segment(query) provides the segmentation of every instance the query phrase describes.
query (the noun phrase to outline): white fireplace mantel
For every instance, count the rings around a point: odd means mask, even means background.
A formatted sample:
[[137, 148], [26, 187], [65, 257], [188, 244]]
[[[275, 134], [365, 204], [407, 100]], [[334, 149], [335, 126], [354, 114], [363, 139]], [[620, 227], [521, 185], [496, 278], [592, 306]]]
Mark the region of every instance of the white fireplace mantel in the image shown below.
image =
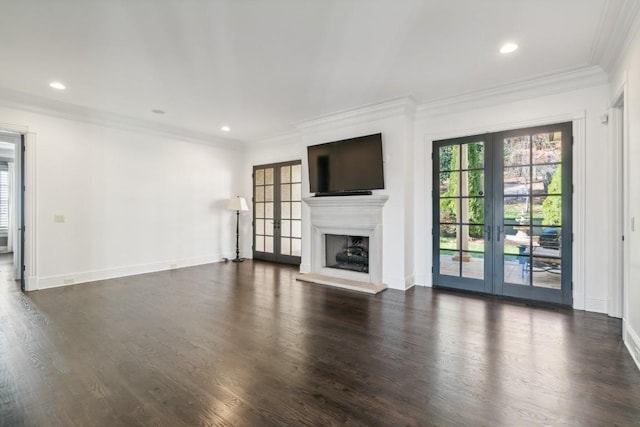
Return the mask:
[[[366, 196], [336, 196], [303, 198], [304, 202], [310, 207], [311, 237], [311, 273], [300, 276], [302, 280], [372, 293], [376, 293], [387, 288], [382, 282], [382, 225], [383, 207], [389, 197], [385, 195], [368, 195]], [[359, 236], [365, 236], [369, 238], [369, 273], [364, 273], [325, 267], [325, 236], [328, 234]]]

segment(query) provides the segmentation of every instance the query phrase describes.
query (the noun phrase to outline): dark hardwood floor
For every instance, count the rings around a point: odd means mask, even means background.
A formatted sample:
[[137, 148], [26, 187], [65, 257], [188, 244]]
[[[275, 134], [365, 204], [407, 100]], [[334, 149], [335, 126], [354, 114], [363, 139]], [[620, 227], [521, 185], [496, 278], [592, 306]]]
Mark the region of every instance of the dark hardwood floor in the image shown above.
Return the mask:
[[0, 287], [0, 425], [5, 426], [229, 425], [248, 426], [289, 425], [353, 425], [376, 426], [417, 425], [527, 426], [640, 425], [640, 373], [622, 343], [620, 320], [578, 311], [542, 309], [488, 298], [416, 288], [406, 292], [388, 290], [374, 297], [295, 281], [296, 269], [259, 262], [239, 263], [222, 263], [23, 294], [7, 278]]

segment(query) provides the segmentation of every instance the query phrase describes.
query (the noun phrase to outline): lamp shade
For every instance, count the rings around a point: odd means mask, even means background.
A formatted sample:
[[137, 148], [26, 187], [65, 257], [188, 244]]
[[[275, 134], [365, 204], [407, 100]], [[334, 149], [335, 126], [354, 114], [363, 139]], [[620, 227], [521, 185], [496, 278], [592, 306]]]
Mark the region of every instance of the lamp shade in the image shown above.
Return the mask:
[[243, 197], [237, 196], [237, 197], [230, 199], [227, 207], [229, 210], [240, 211], [246, 211], [248, 210], [248, 206], [245, 199]]

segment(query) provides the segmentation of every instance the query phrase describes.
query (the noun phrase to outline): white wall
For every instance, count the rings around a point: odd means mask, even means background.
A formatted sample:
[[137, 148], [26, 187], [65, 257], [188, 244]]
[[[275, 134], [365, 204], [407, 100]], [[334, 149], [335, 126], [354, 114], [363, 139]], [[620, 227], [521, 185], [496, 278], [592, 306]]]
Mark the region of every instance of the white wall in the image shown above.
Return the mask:
[[606, 125], [601, 124], [599, 118], [607, 111], [608, 103], [607, 85], [570, 91], [518, 101], [501, 103], [493, 99], [488, 107], [468, 109], [461, 105], [457, 111], [440, 114], [432, 109], [425, 109], [416, 122], [415, 140], [416, 224], [416, 246], [415, 253], [416, 275], [418, 284], [430, 286], [432, 259], [431, 236], [432, 213], [431, 192], [432, 171], [431, 154], [432, 141], [436, 140], [536, 125], [570, 121], [581, 118], [585, 128], [585, 147], [574, 147], [574, 172], [579, 171], [581, 159], [575, 153], [583, 148], [584, 160], [584, 182], [575, 182], [577, 199], [574, 196], [574, 219], [581, 204], [585, 203], [584, 218], [584, 233], [574, 226], [574, 267], [576, 263], [577, 249], [584, 250], [584, 271], [578, 271], [574, 278], [574, 308], [606, 313], [608, 272], [610, 254], [602, 251], [602, 247], [608, 247], [612, 238], [607, 231], [607, 224], [613, 220], [608, 208], [611, 192], [606, 178], [610, 172], [611, 167], [604, 159], [609, 159], [609, 150]]
[[[35, 154], [35, 207], [36, 249], [30, 289], [38, 289], [126, 275], [218, 261], [234, 252], [233, 215], [225, 209], [225, 202], [241, 188], [235, 177], [241, 163], [242, 152], [182, 141], [177, 138], [66, 119], [0, 106], [0, 122], [12, 127], [26, 128], [35, 135], [35, 146], [26, 147]], [[54, 215], [64, 215], [64, 223], [54, 222]]]
[[[640, 367], [640, 255], [640, 232], [640, 170], [637, 166], [640, 159], [640, 35], [637, 31], [632, 33], [625, 52], [611, 74], [611, 83], [610, 90], [612, 101], [624, 90], [624, 102], [626, 141], [625, 163], [628, 174], [626, 183], [627, 187], [625, 202], [625, 222], [624, 226], [626, 261], [626, 276], [624, 284], [624, 304], [623, 325], [625, 342], [636, 362]], [[635, 227], [631, 227], [632, 222], [636, 223]]]

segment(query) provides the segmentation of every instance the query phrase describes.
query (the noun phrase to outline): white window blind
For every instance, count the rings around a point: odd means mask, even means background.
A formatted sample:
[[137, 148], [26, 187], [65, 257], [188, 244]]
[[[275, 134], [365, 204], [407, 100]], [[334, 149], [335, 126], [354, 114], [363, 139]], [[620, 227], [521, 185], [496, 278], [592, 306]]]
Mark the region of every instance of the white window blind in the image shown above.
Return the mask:
[[9, 187], [8, 164], [5, 162], [0, 162], [0, 231], [8, 232], [9, 222]]

